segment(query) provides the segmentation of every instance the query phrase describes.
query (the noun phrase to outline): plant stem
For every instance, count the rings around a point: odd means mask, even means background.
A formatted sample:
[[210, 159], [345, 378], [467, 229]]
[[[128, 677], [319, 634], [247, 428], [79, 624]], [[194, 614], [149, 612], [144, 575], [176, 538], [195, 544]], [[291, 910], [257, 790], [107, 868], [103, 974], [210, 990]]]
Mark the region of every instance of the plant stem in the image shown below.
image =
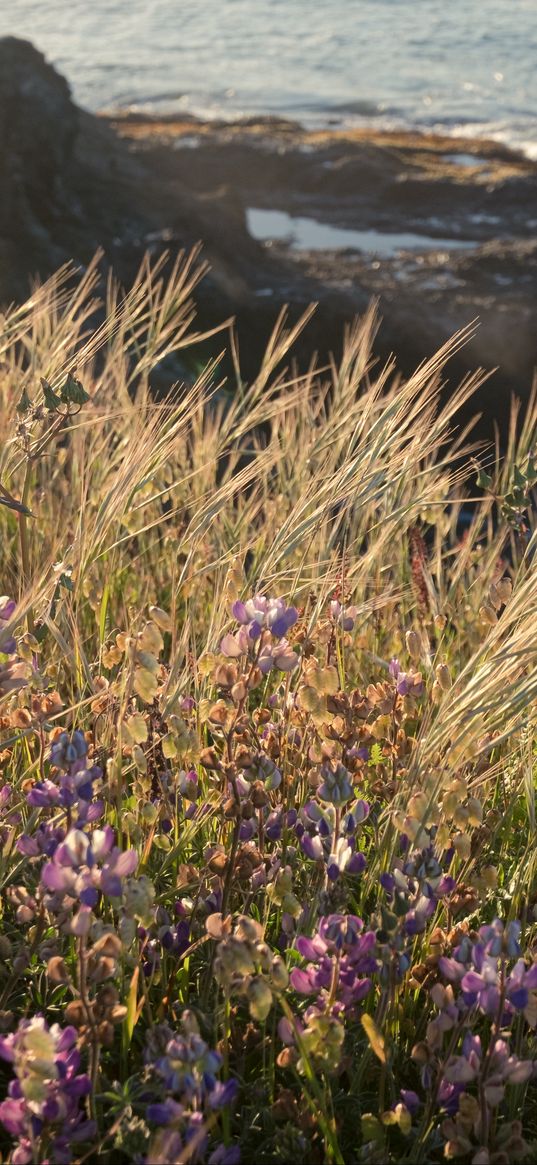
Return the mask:
[[[22, 591], [29, 589], [31, 576], [30, 552], [27, 514], [20, 512], [19, 517], [19, 538], [22, 572]], [[32, 462], [29, 457], [26, 466], [21, 502], [27, 508], [30, 493]], [[33, 635], [35, 628], [33, 607], [29, 606], [27, 614], [27, 623], [28, 631]]]

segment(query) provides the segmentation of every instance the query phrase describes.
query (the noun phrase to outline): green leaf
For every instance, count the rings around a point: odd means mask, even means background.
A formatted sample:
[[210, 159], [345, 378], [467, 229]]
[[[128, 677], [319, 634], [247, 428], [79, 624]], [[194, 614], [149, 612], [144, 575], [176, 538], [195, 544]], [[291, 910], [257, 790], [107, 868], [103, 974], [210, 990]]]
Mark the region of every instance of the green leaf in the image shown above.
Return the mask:
[[305, 685], [299, 688], [298, 695], [298, 702], [303, 710], [312, 714], [317, 714], [321, 711], [322, 701], [318, 693], [313, 686]]
[[134, 689], [141, 699], [148, 703], [152, 703], [156, 696], [158, 689], [158, 681], [152, 672], [145, 668], [138, 668], [135, 673], [134, 680]]
[[148, 728], [146, 718], [140, 713], [135, 713], [126, 719], [125, 725], [130, 736], [133, 742], [140, 744], [145, 743], [148, 738]]
[[383, 756], [382, 747], [377, 741], [371, 746], [369, 764], [375, 766], [381, 764], [383, 760]]
[[21, 396], [17, 405], [16, 409], [19, 415], [24, 415], [30, 408], [32, 403], [27, 391], [26, 386], [22, 392]]
[[323, 695], [334, 694], [339, 690], [339, 680], [337, 670], [334, 666], [327, 666], [323, 668], [315, 668], [308, 671], [306, 677], [309, 685], [314, 688], [316, 692]]
[[361, 1115], [361, 1124], [362, 1138], [364, 1143], [368, 1143], [373, 1142], [381, 1145], [384, 1141], [384, 1135], [382, 1127], [377, 1117], [371, 1113], [366, 1113]]
[[492, 477], [487, 474], [482, 468], [480, 468], [477, 477], [477, 487], [485, 489], [492, 489], [493, 482]]
[[139, 1013], [137, 1007], [137, 993], [139, 974], [139, 967], [135, 966], [132, 976], [127, 1002], [127, 1013], [125, 1018], [125, 1022], [130, 1043], [135, 1026], [139, 1017]]
[[69, 372], [64, 385], [60, 392], [61, 402], [68, 404], [72, 403], [82, 405], [90, 399], [89, 395], [83, 387], [82, 383], [74, 376], [72, 372]]
[[56, 412], [61, 402], [60, 396], [56, 394], [47, 380], [42, 377], [41, 380], [41, 385], [43, 393], [45, 406], [50, 412]]
[[382, 1064], [386, 1066], [388, 1058], [385, 1039], [373, 1018], [370, 1015], [366, 1014], [361, 1017], [361, 1022], [368, 1039], [371, 1048], [374, 1053]]

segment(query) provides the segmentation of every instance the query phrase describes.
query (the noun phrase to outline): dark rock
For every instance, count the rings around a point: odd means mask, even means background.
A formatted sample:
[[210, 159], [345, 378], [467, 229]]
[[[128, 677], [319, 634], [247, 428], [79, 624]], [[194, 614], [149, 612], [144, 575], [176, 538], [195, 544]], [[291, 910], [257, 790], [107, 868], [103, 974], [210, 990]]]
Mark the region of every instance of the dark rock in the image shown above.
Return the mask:
[[71, 99], [68, 84], [29, 42], [7, 37], [0, 40], [0, 242], [3, 278], [9, 280], [11, 272], [16, 283], [18, 269], [52, 261], [56, 249], [52, 237], [55, 223], [69, 213], [69, 194], [65, 187], [64, 176], [72, 158], [78, 123], [78, 112]]

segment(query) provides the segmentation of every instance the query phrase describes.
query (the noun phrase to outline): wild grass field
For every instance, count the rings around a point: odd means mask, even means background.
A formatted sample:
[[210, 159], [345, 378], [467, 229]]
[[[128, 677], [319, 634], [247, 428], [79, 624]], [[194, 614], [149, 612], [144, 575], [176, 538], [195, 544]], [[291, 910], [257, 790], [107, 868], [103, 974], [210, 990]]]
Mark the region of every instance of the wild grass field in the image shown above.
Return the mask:
[[481, 1165], [536, 1160], [537, 891], [536, 866], [537, 583], [532, 489], [537, 479], [537, 397], [493, 446], [480, 449], [456, 417], [481, 381], [473, 374], [447, 398], [441, 391], [445, 367], [462, 334], [406, 380], [371, 357], [377, 322], [373, 312], [347, 330], [341, 362], [299, 372], [292, 361], [297, 328], [279, 320], [255, 382], [242, 382], [238, 347], [229, 333], [236, 383], [222, 384], [217, 361], [158, 401], [151, 392], [151, 371], [179, 350], [194, 365], [201, 351], [191, 299], [202, 270], [196, 255], [180, 260], [170, 274], [146, 261], [127, 295], [109, 282], [106, 304], [97, 305], [98, 265], [77, 278], [67, 268], [0, 318], [0, 758], [0, 1005], [1, 1161], [89, 1163], [389, 1162], [434, 1163], [446, 1158]]

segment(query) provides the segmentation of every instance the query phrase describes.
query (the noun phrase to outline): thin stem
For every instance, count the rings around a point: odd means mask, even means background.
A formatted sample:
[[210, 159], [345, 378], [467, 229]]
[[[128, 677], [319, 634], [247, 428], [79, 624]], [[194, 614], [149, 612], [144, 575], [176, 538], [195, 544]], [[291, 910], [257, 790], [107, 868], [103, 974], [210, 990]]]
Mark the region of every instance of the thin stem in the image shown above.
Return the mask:
[[[22, 511], [19, 515], [19, 539], [21, 559], [22, 590], [26, 590], [30, 588], [31, 572], [29, 539], [28, 522], [28, 515]], [[26, 465], [23, 489], [21, 501], [24, 506], [28, 507], [31, 483], [32, 460], [28, 458]], [[35, 628], [35, 624], [33, 608], [30, 604], [27, 614], [27, 623], [28, 631], [33, 635]]]

